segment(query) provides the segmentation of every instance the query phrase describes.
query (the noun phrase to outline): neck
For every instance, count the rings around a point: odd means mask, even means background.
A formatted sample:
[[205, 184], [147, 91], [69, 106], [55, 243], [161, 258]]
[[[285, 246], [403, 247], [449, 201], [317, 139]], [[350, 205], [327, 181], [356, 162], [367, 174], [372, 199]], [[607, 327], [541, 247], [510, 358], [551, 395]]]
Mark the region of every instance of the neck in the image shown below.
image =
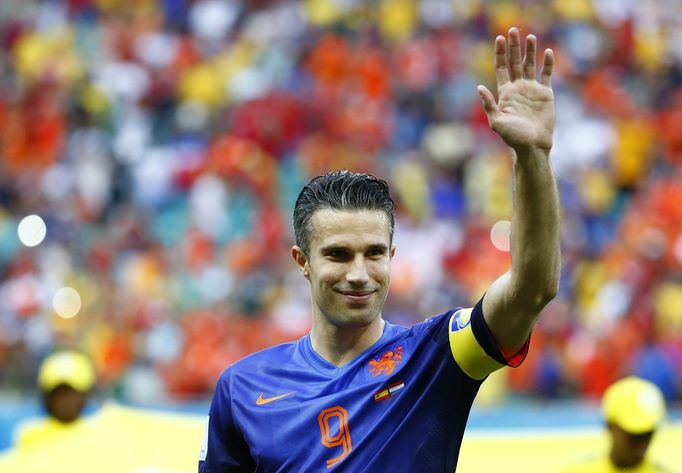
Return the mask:
[[381, 338], [385, 324], [384, 320], [379, 316], [369, 324], [359, 327], [338, 327], [318, 319], [313, 321], [311, 333], [311, 341], [313, 349], [323, 358], [334, 365], [340, 367], [351, 361]]

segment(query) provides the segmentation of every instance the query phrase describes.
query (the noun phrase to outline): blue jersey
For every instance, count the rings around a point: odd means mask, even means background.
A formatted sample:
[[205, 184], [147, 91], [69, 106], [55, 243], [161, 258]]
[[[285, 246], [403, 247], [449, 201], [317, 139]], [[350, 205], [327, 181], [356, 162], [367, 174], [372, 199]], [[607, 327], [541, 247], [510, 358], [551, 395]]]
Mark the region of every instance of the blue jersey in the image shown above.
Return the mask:
[[199, 473], [245, 472], [312, 473], [329, 471], [359, 473], [393, 472], [428, 473], [454, 471], [469, 411], [482, 380], [491, 372], [508, 363], [498, 349], [485, 323], [480, 303], [473, 309], [452, 310], [409, 328], [386, 323], [382, 336], [374, 345], [342, 367], [332, 365], [315, 352], [308, 335], [295, 342], [277, 346], [246, 357], [225, 370], [219, 379], [210, 409], [206, 434], [200, 457]]

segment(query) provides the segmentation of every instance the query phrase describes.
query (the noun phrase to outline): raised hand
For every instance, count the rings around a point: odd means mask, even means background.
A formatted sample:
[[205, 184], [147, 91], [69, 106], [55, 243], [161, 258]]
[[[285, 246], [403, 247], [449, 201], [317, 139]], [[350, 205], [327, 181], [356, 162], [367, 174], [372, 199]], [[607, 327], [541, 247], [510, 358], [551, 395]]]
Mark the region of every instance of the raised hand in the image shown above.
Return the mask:
[[551, 88], [551, 78], [554, 61], [552, 49], [545, 49], [540, 81], [536, 80], [536, 67], [535, 60], [537, 38], [533, 35], [526, 36], [525, 55], [522, 62], [521, 55], [520, 34], [518, 28], [512, 27], [508, 33], [508, 39], [501, 35], [495, 39], [496, 71], [496, 79], [499, 98], [497, 102], [491, 92], [483, 84], [477, 87], [491, 128], [511, 147], [519, 153], [527, 153], [536, 150], [550, 151], [555, 119], [553, 92]]

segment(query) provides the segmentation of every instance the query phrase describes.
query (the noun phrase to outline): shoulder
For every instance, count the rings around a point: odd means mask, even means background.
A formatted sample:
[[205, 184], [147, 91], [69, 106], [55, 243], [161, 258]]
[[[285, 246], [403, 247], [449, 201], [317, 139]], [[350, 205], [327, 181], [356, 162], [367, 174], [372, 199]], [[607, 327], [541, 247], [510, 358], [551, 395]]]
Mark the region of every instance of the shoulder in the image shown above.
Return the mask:
[[600, 457], [596, 457], [573, 465], [563, 470], [562, 469], [562, 473], [604, 473], [609, 471], [609, 463], [604, 459]]
[[443, 332], [443, 333], [447, 333], [448, 325], [452, 317], [452, 315], [461, 309], [459, 308], [451, 309], [438, 315], [432, 316], [427, 318], [423, 321], [412, 326], [410, 329], [403, 328], [402, 336], [412, 336], [421, 337], [428, 336]]
[[24, 421], [18, 424], [13, 433], [13, 442], [17, 447], [21, 448], [31, 443], [31, 439], [37, 434], [44, 430], [49, 421], [44, 418], [32, 418]]
[[271, 367], [281, 365], [283, 361], [292, 358], [300, 340], [296, 340], [271, 347], [253, 353], [235, 362], [226, 368], [222, 373], [219, 380], [219, 384], [229, 383], [229, 378], [238, 375], [247, 375], [262, 371]]
[[19, 448], [25, 448], [45, 441], [49, 441], [54, 437], [61, 435], [64, 432], [80, 424], [81, 421], [79, 420], [72, 424], [64, 425], [50, 418], [38, 418], [28, 420], [19, 425], [16, 430], [14, 436], [15, 445]]
[[662, 464], [653, 463], [649, 463], [649, 469], [645, 471], [652, 473], [675, 473], [670, 469], [666, 466], [660, 465]]
[[440, 344], [447, 344], [448, 323], [452, 314], [457, 310], [451, 310], [444, 313], [430, 317], [409, 327], [393, 324], [386, 320], [386, 326], [387, 336], [384, 337], [384, 341], [373, 348], [373, 352], [380, 351], [388, 347], [391, 347], [398, 343], [406, 343], [411, 346], [427, 344], [432, 345], [431, 341]]

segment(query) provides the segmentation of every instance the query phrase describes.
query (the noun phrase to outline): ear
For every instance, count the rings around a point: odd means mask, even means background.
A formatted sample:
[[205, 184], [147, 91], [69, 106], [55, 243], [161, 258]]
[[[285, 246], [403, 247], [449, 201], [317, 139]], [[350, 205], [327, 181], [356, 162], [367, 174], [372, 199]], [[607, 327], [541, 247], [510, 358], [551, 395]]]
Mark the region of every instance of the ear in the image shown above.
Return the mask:
[[395, 255], [396, 250], [396, 246], [395, 245], [391, 245], [389, 252], [390, 259], [392, 259]]
[[304, 253], [302, 249], [298, 246], [294, 245], [291, 250], [291, 254], [296, 264], [303, 275], [307, 279], [309, 279], [309, 267], [307, 258]]

